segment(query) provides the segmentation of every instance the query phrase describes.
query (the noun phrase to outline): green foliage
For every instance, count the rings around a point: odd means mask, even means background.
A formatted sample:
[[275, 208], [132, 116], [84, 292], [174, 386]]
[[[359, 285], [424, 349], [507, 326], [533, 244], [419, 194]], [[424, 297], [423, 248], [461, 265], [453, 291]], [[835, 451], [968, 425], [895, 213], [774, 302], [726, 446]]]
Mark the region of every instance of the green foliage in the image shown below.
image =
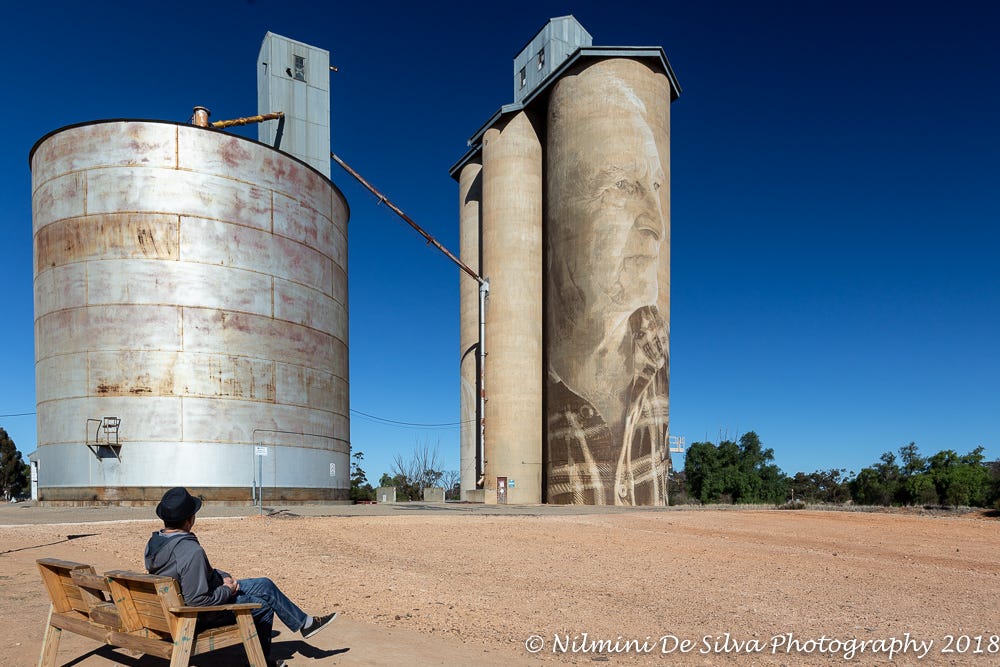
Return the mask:
[[989, 494], [986, 502], [986, 506], [996, 509], [1000, 509], [1000, 460], [997, 460], [986, 464], [991, 480]]
[[668, 495], [669, 505], [674, 506], [689, 504], [693, 502], [688, 493], [687, 478], [687, 474], [686, 470], [677, 471], [671, 468], [668, 477]]
[[989, 495], [990, 487], [990, 472], [983, 464], [983, 447], [978, 447], [962, 457], [950, 449], [939, 452], [930, 458], [928, 472], [941, 502], [948, 505], [984, 506]]
[[790, 480], [791, 491], [795, 500], [802, 500], [808, 503], [843, 503], [852, 498], [846, 469], [830, 469], [828, 470], [818, 470], [808, 474], [799, 472]]
[[366, 474], [361, 465], [364, 458], [363, 452], [357, 451], [352, 455], [353, 460], [351, 464], [351, 476], [350, 499], [354, 501], [369, 501], [375, 499], [375, 490], [368, 481]]
[[739, 503], [776, 503], [785, 500], [788, 488], [788, 479], [779, 468], [771, 463], [774, 457], [772, 449], [764, 449], [758, 435], [751, 431], [741, 437], [738, 444], [728, 440], [720, 442], [718, 446], [708, 442], [693, 443], [688, 449], [685, 461], [685, 475], [688, 495], [704, 503], [728, 502]]
[[716, 445], [709, 442], [694, 443], [688, 448], [684, 472], [670, 478], [670, 504], [686, 503], [689, 498], [700, 503], [781, 503], [791, 491], [791, 501], [782, 507], [787, 509], [798, 508], [800, 503], [841, 503], [850, 501], [863, 505], [944, 505], [1000, 508], [1000, 461], [985, 463], [981, 446], [962, 456], [952, 450], [943, 450], [929, 457], [922, 456], [913, 441], [897, 450], [899, 454], [884, 452], [877, 462], [855, 474], [842, 469], [818, 470], [808, 474], [799, 472], [791, 479], [773, 464], [773, 450], [764, 448], [756, 433], [748, 432], [736, 442], [725, 440]]
[[391, 476], [385, 472], [380, 479], [379, 487], [395, 487], [396, 491], [396, 498], [397, 502], [416, 500], [422, 497], [422, 490], [403, 474], [398, 474]]
[[850, 482], [851, 495], [855, 503], [865, 505], [891, 505], [896, 497], [899, 486], [900, 471], [895, 459], [895, 455], [890, 452], [885, 452], [880, 458], [880, 462], [861, 470], [855, 479]]
[[895, 456], [890, 451], [883, 454], [879, 463], [862, 470], [850, 484], [852, 498], [857, 504], [876, 505], [917, 505], [986, 506], [996, 503], [1000, 487], [990, 469], [983, 461], [983, 447], [978, 447], [968, 454], [960, 455], [952, 450], [943, 450], [928, 458], [920, 457], [916, 444], [912, 442], [899, 449], [899, 460], [902, 465], [897, 465]]
[[927, 473], [919, 472], [905, 479], [901, 485], [902, 493], [897, 495], [903, 499], [912, 501], [912, 504], [925, 505], [937, 505], [940, 501], [932, 476]]
[[6, 501], [14, 497], [23, 496], [29, 494], [30, 476], [30, 467], [23, 460], [20, 452], [6, 430], [0, 427], [0, 491]]

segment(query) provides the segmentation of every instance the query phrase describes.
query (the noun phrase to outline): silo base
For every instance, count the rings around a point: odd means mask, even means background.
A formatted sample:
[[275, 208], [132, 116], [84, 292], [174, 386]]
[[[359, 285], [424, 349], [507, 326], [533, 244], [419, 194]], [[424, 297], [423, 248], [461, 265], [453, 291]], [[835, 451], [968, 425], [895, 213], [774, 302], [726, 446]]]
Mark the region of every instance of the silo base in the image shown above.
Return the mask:
[[469, 490], [463, 491], [463, 501], [474, 503], [485, 503], [485, 489], [473, 489]]
[[[154, 505], [160, 501], [168, 487], [39, 487], [38, 500], [43, 505], [79, 506], [112, 504], [117, 505]], [[263, 500], [264, 504], [350, 503], [350, 490], [345, 488], [265, 488], [263, 490]], [[252, 490], [247, 487], [188, 487], [189, 492], [209, 503], [238, 504], [252, 504]]]

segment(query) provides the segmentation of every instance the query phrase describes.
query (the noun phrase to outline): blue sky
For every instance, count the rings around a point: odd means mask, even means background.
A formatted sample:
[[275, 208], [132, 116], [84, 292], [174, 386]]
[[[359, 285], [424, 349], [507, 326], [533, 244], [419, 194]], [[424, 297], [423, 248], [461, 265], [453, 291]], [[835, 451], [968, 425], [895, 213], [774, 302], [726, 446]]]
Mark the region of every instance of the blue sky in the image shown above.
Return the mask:
[[[7, 65], [2, 90], [7, 129], [0, 153], [0, 241], [5, 259], [0, 415], [35, 412], [29, 149], [45, 133], [75, 122], [122, 117], [187, 121], [195, 104], [208, 106], [217, 120], [256, 113], [255, 59], [266, 30], [331, 50], [332, 148], [449, 248], [457, 251], [457, 186], [446, 171], [466, 150], [465, 140], [512, 95], [512, 59], [548, 18], [573, 13], [601, 45], [663, 45], [684, 91], [672, 108], [672, 205], [671, 432], [691, 442], [756, 430], [786, 473], [836, 467], [858, 470], [912, 440], [926, 453], [985, 445], [988, 458], [1000, 458], [1000, 271], [1000, 115], [1000, 46], [994, 35], [1000, 12], [991, 2], [698, 2], [317, 3], [259, 0], [205, 5], [125, 3], [21, 3], [5, 9]], [[335, 165], [331, 175], [350, 203], [351, 406], [354, 410], [403, 423], [458, 423], [458, 270]], [[417, 444], [437, 446], [445, 469], [458, 469], [458, 429], [383, 425], [355, 412], [352, 419], [352, 446], [363, 451], [372, 481]], [[0, 418], [24, 454], [36, 448], [34, 415]]]

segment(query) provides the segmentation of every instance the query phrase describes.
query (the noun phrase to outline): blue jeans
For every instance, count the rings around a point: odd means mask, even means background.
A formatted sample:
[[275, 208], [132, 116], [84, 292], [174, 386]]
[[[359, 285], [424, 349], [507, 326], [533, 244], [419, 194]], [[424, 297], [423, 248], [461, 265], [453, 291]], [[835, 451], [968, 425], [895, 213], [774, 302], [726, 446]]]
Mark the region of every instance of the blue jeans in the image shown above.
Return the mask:
[[252, 615], [263, 652], [266, 657], [270, 655], [273, 618], [275, 614], [292, 632], [301, 630], [309, 616], [296, 605], [268, 578], [239, 579], [239, 590], [231, 602], [236, 603], [261, 603], [261, 607], [252, 611]]

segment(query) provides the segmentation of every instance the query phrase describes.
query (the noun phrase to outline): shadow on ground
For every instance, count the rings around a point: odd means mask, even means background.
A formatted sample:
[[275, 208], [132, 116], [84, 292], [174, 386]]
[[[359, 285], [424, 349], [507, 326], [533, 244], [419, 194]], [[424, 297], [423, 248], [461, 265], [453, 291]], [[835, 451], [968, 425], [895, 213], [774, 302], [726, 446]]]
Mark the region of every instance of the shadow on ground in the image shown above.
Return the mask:
[[[170, 664], [170, 660], [148, 655], [132, 655], [126, 650], [109, 646], [102, 646], [65, 663], [61, 667], [72, 667], [81, 663], [93, 656], [97, 656], [123, 667], [163, 667]], [[299, 640], [275, 641], [272, 646], [272, 658], [288, 660], [297, 655], [310, 660], [320, 660], [331, 656], [344, 654], [350, 651], [349, 647], [328, 650], [317, 648]], [[190, 658], [190, 667], [247, 667], [247, 658], [242, 646], [232, 646]]]

